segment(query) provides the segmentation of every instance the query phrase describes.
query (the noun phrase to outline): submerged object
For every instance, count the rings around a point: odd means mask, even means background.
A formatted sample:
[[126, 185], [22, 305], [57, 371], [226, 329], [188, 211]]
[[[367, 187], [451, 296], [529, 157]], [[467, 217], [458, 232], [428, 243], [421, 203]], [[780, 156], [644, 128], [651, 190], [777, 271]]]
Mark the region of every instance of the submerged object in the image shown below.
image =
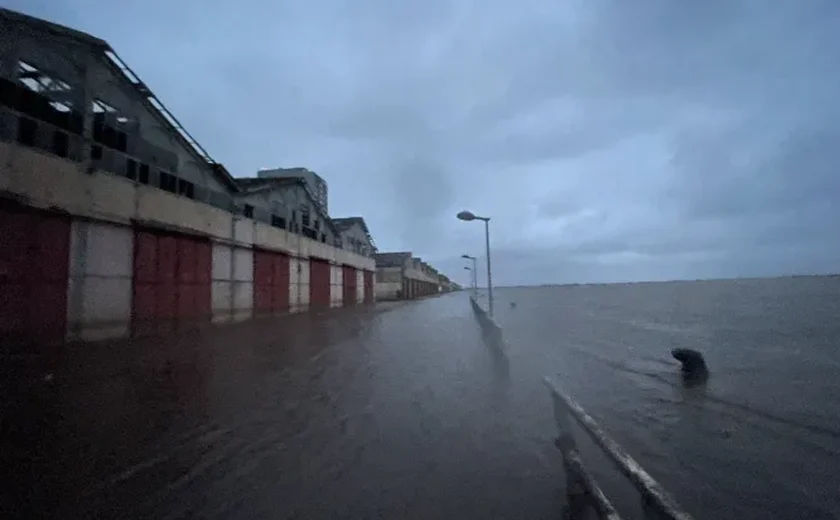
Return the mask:
[[510, 302], [510, 306], [511, 308], [515, 308], [517, 304], [515, 303], [517, 302]]
[[689, 377], [706, 377], [708, 374], [708, 369], [702, 354], [696, 350], [683, 348], [672, 349], [671, 353], [673, 357], [682, 363], [682, 371], [684, 376]]

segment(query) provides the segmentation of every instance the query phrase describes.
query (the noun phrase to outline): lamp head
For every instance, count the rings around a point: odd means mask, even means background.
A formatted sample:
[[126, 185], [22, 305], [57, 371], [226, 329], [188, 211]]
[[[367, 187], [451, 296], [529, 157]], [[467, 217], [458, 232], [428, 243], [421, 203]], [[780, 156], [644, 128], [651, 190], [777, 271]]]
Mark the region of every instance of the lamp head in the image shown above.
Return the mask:
[[476, 219], [476, 217], [472, 212], [468, 211], [461, 211], [456, 215], [458, 219], [465, 221], [472, 221]]

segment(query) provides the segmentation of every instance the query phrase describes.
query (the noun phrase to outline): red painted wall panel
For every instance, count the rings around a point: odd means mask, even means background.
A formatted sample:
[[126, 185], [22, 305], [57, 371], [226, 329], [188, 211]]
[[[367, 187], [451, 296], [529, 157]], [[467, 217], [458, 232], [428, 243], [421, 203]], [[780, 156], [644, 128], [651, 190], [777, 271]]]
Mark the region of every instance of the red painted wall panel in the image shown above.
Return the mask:
[[164, 281], [157, 284], [155, 305], [156, 313], [156, 317], [163, 320], [169, 320], [174, 319], [177, 315], [177, 298], [178, 286], [169, 282]]
[[67, 309], [67, 282], [52, 282], [50, 283], [38, 283], [29, 288], [29, 293], [26, 298], [29, 308], [27, 329], [40, 331], [39, 336], [52, 340], [62, 340], [65, 333]]
[[158, 240], [157, 277], [156, 281], [159, 283], [174, 282], [176, 278], [178, 242], [175, 236], [158, 236]]
[[180, 283], [193, 283], [196, 279], [196, 256], [195, 252], [196, 246], [196, 241], [187, 237], [179, 237], [177, 240], [177, 262], [178, 274], [177, 278]]
[[259, 312], [268, 312], [272, 309], [273, 262], [269, 252], [258, 250], [254, 250], [253, 254], [254, 284], [253, 292], [254, 296], [254, 309]]
[[28, 278], [29, 272], [26, 265], [31, 261], [29, 254], [33, 227], [33, 215], [28, 212], [16, 211], [10, 208], [0, 208], [0, 282], [5, 281], [9, 283], [14, 281], [23, 282], [21, 278], [24, 274]]
[[266, 312], [281, 312], [289, 309], [289, 259], [288, 255], [276, 252], [256, 250], [254, 254], [254, 308], [259, 311]]
[[253, 254], [254, 262], [254, 284], [260, 286], [271, 286], [273, 283], [273, 263], [269, 252], [255, 250]]
[[330, 265], [325, 261], [312, 258], [310, 260], [310, 305], [316, 307], [329, 306], [330, 302]]
[[135, 279], [133, 293], [133, 316], [135, 320], [151, 320], [157, 317], [157, 312], [156, 308], [157, 304], [157, 283], [138, 282]]
[[140, 231], [135, 233], [134, 246], [134, 279], [136, 283], [153, 283], [157, 281], [157, 237], [151, 233]]
[[197, 284], [195, 288], [196, 290], [195, 299], [196, 317], [203, 321], [210, 321], [212, 314], [212, 288], [210, 282]]
[[288, 288], [290, 277], [290, 263], [288, 255], [278, 253], [274, 255], [273, 264], [273, 284], [276, 286], [284, 286]]
[[135, 322], [135, 330], [165, 330], [167, 323], [189, 324], [197, 320], [205, 321], [211, 318], [212, 245], [209, 240], [183, 235], [176, 235], [157, 230], [137, 230], [135, 237], [135, 252], [133, 318]]
[[37, 218], [35, 229], [35, 247], [34, 247], [31, 267], [34, 271], [38, 281], [60, 282], [64, 283], [68, 278], [70, 231], [70, 218]]
[[5, 334], [21, 333], [25, 330], [28, 320], [29, 307], [25, 304], [29, 288], [22, 283], [10, 283], [6, 277], [0, 277], [0, 339]]
[[212, 280], [212, 245], [209, 240], [205, 241], [200, 241], [196, 243], [196, 282], [200, 284], [206, 284], [208, 289], [210, 288]]
[[254, 288], [254, 310], [262, 312], [269, 312], [272, 308], [272, 298], [273, 286], [255, 283]]
[[0, 207], [0, 337], [5, 336], [36, 339], [63, 339], [66, 327], [68, 270], [69, 264], [70, 218], [65, 215], [43, 212], [24, 207], [4, 205]]

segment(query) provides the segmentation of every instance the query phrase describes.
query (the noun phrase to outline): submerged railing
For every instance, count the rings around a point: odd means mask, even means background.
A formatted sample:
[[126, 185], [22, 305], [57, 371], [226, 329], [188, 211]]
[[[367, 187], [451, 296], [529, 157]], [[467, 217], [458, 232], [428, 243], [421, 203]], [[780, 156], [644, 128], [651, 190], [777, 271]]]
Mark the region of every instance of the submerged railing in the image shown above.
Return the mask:
[[656, 518], [675, 520], [692, 520], [691, 516], [682, 510], [655, 479], [649, 474], [607, 434], [583, 408], [570, 397], [563, 393], [547, 376], [544, 380], [549, 389], [552, 398], [555, 418], [560, 433], [555, 443], [562, 454], [567, 480], [567, 492], [570, 511], [573, 517], [591, 507], [596, 513], [598, 518], [616, 520], [620, 517], [613, 506], [583, 464], [580, 453], [572, 433], [570, 417], [574, 419], [632, 483], [641, 495], [645, 508], [653, 513]]

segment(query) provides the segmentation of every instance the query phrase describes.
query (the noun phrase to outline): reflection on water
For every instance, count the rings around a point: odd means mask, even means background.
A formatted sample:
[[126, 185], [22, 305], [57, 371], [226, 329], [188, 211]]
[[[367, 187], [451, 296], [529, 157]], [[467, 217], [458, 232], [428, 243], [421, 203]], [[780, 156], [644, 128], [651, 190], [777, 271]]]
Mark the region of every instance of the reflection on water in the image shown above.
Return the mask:
[[[840, 465], [840, 385], [840, 353], [835, 346], [840, 342], [840, 277], [511, 289], [498, 291], [497, 317], [511, 348], [511, 366], [553, 376], [697, 518], [835, 518], [840, 516], [840, 482], [834, 469]], [[685, 385], [677, 362], [670, 358], [671, 348], [695, 348], [704, 354], [711, 374], [703, 384]], [[510, 309], [505, 301], [517, 301], [517, 309]]]
[[[551, 443], [552, 430], [545, 400], [538, 406], [523, 399], [517, 373], [492, 338], [483, 337], [462, 294], [401, 305], [380, 314], [367, 307], [242, 324], [183, 334], [174, 340], [153, 340], [67, 347], [57, 359], [14, 371], [4, 382], [1, 465], [6, 469], [0, 503], [5, 518], [395, 518], [502, 517], [555, 518], [562, 507], [563, 480]], [[532, 414], [544, 419], [539, 429], [530, 428], [524, 419]], [[43, 379], [45, 371], [55, 374], [51, 382]]]

